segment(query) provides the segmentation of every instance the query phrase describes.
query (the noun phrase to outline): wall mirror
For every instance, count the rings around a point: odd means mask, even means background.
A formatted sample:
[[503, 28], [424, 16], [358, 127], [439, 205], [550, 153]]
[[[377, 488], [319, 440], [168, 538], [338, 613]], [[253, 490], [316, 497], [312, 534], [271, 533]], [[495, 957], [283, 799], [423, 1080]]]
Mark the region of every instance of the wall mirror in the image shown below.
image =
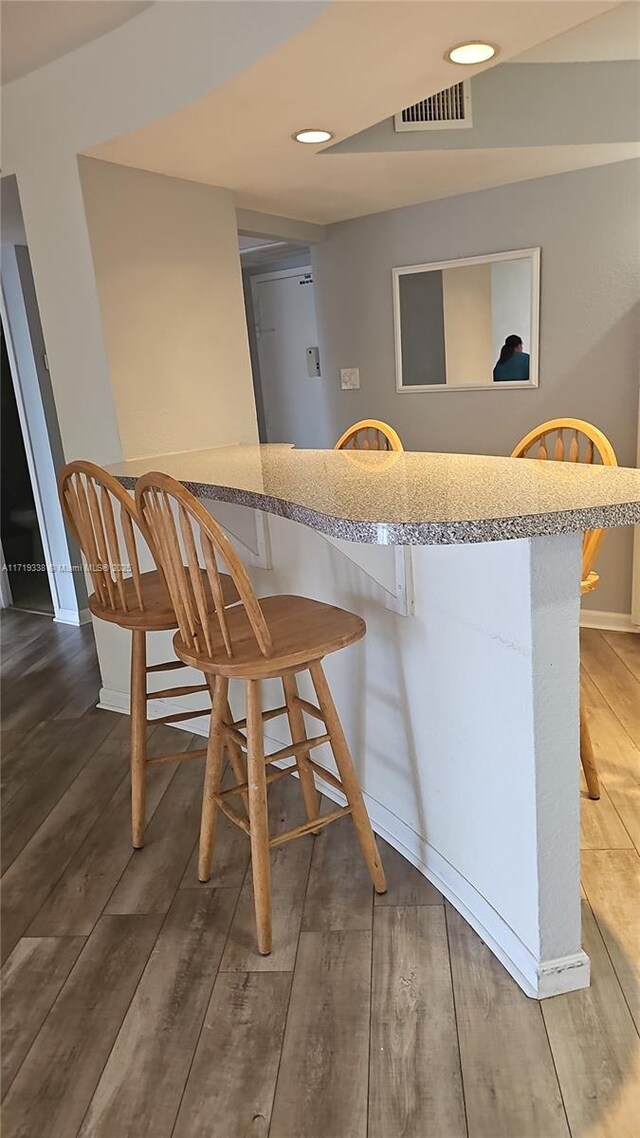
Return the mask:
[[399, 392], [425, 392], [437, 390], [494, 389], [538, 387], [538, 367], [540, 248], [534, 248], [393, 269], [393, 294], [396, 371], [396, 387]]

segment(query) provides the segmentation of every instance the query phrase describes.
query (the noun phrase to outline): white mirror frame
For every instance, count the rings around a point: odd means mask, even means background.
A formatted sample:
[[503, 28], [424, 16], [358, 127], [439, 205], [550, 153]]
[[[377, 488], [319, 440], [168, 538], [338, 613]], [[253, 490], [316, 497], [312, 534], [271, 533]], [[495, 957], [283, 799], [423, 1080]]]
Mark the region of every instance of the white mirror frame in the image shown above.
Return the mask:
[[[396, 387], [397, 393], [458, 392], [468, 392], [507, 389], [533, 389], [538, 387], [539, 379], [540, 247], [531, 248], [423, 264], [393, 268], [392, 273]], [[531, 307], [530, 379], [526, 381], [505, 381], [465, 385], [432, 384], [428, 385], [403, 385], [402, 376], [401, 324], [400, 317], [400, 278], [405, 275], [452, 268], [519, 259], [530, 258], [532, 274]]]

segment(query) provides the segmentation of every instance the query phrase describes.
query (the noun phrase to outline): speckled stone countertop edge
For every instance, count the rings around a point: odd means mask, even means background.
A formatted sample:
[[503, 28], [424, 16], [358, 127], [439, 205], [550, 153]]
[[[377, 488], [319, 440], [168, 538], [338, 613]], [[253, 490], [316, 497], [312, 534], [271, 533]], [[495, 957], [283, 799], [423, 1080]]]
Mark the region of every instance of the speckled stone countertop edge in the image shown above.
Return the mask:
[[[221, 501], [253, 508], [297, 522], [325, 535], [361, 544], [394, 545], [438, 545], [483, 543], [555, 535], [628, 525], [640, 524], [640, 501], [518, 516], [475, 520], [414, 522], [388, 522], [341, 518], [319, 512], [302, 504], [256, 492], [222, 485], [199, 483], [180, 479], [181, 484], [198, 498]], [[134, 490], [138, 476], [115, 475], [125, 489]]]

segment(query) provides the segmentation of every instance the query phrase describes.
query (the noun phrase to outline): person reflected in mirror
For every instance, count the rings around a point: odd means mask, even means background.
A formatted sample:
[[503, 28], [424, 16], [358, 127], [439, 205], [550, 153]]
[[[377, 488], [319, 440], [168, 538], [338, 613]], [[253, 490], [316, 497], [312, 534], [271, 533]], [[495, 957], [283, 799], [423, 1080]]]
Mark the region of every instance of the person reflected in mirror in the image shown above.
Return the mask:
[[504, 381], [529, 381], [530, 355], [523, 351], [523, 342], [520, 336], [513, 334], [507, 337], [501, 350], [499, 358], [493, 370], [493, 380], [497, 382]]

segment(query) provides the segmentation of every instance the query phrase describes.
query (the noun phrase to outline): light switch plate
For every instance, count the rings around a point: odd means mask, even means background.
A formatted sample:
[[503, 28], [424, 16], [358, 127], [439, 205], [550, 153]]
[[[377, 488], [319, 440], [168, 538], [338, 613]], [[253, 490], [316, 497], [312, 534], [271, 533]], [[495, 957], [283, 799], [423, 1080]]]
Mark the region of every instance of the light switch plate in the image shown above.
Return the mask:
[[341, 388], [343, 390], [356, 390], [360, 388], [360, 383], [359, 368], [343, 368], [340, 370]]

